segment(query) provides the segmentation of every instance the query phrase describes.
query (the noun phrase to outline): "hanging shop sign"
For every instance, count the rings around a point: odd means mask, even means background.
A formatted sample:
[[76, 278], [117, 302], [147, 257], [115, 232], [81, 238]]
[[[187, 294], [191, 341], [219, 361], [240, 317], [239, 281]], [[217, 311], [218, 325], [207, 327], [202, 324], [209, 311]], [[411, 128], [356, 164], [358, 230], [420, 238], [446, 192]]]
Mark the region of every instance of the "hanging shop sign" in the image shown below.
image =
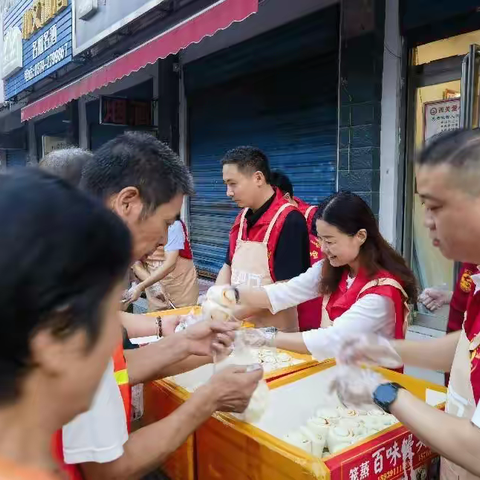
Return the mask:
[[461, 102], [460, 98], [451, 98], [446, 100], [424, 103], [424, 139], [425, 145], [436, 135], [448, 131], [457, 130], [460, 126], [460, 106]]
[[9, 77], [19, 71], [23, 66], [22, 32], [19, 27], [14, 26], [9, 28], [3, 39], [3, 53], [2, 78], [4, 79]]
[[8, 11], [4, 18], [4, 58], [7, 58], [7, 68], [4, 67], [2, 75], [5, 80], [5, 98], [9, 99], [27, 89], [37, 82], [50, 75], [72, 60], [72, 9], [69, 0], [18, 0], [16, 4]]
[[45, 156], [53, 151], [68, 148], [70, 145], [67, 139], [63, 137], [58, 137], [43, 135], [42, 138], [42, 157]]
[[76, 0], [77, 9], [76, 11], [80, 20], [87, 20], [97, 13], [98, 7], [98, 0]]
[[30, 8], [25, 11], [23, 15], [23, 25], [22, 27], [23, 39], [27, 40], [35, 33], [42, 28], [53, 18], [68, 6], [68, 0], [35, 0]]
[[100, 1], [96, 0], [73, 0], [73, 5], [74, 25], [73, 54], [76, 55], [86, 50], [121, 28], [139, 17], [166, 0], [104, 0]]
[[100, 106], [100, 124], [136, 127], [152, 127], [152, 102], [148, 101], [140, 101], [114, 97], [101, 97]]

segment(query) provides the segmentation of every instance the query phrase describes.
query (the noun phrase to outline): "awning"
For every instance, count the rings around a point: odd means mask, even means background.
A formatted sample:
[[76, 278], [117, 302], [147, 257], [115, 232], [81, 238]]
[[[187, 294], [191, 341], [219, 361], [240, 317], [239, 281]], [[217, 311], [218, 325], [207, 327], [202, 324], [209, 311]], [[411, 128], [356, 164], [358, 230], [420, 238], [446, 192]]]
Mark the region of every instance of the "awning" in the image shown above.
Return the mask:
[[21, 114], [22, 122], [29, 120], [103, 87], [139, 70], [149, 64], [153, 64], [158, 60], [177, 53], [192, 44], [200, 42], [205, 37], [214, 35], [218, 31], [228, 28], [232, 23], [241, 21], [258, 11], [258, 0], [220, 0], [204, 10], [180, 23], [136, 48], [108, 63], [79, 79], [53, 92], [23, 108]]

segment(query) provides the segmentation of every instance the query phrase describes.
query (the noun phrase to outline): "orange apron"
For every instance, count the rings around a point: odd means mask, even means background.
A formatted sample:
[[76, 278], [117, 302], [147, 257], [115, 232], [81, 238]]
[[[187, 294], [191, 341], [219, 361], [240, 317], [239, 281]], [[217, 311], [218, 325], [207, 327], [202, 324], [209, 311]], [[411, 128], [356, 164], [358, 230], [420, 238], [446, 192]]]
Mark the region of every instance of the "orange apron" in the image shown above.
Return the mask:
[[[271, 233], [279, 217], [286, 208], [291, 208], [291, 204], [285, 203], [280, 207], [271, 221], [262, 242], [243, 240], [242, 235], [244, 231], [245, 217], [248, 209], [244, 209], [241, 218], [239, 231], [236, 244], [235, 252], [232, 259], [231, 268], [231, 284], [234, 286], [247, 286], [251, 288], [256, 288], [274, 283], [270, 271], [269, 263], [268, 244]], [[276, 315], [272, 315], [268, 310], [263, 313], [255, 316], [255, 324], [260, 327], [267, 326], [274, 326], [283, 331], [298, 331], [298, 323], [294, 310], [292, 315], [283, 311], [281, 316]]]
[[[161, 297], [163, 293], [177, 308], [196, 305], [198, 301], [199, 291], [196, 268], [195, 268], [193, 260], [184, 258], [179, 256], [174, 270], [159, 282], [146, 289], [146, 295], [149, 302], [149, 310], [167, 309], [171, 307], [168, 302], [164, 302]], [[153, 269], [153, 264], [146, 265], [150, 274], [162, 264], [159, 261]]]
[[[470, 343], [463, 327], [457, 347], [450, 376], [450, 380], [448, 388], [446, 410], [447, 413], [462, 418], [471, 419], [475, 413], [476, 405], [470, 377], [471, 369], [471, 360], [472, 354], [480, 344], [480, 334], [476, 335]], [[480, 478], [470, 473], [446, 459], [442, 457], [441, 464], [441, 471], [440, 476], [441, 480], [472, 480]]]

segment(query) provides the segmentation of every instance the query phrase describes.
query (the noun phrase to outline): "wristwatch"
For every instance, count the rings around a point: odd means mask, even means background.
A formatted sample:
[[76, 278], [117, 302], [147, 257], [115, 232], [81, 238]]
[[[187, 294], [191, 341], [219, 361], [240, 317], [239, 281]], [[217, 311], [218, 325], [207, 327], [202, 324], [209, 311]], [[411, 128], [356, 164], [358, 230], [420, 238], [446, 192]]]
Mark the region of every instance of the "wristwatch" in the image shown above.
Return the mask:
[[390, 408], [397, 398], [399, 389], [403, 389], [404, 387], [397, 383], [384, 383], [377, 387], [373, 394], [373, 400], [376, 405], [386, 412], [390, 414]]

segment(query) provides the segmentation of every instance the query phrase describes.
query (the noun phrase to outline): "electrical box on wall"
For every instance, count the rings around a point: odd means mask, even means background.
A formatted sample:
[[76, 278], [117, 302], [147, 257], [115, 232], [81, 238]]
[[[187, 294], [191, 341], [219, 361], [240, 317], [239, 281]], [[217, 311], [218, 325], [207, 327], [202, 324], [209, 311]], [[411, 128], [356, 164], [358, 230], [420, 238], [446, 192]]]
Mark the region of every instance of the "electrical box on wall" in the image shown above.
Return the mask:
[[84, 21], [89, 19], [97, 13], [98, 9], [98, 0], [76, 0], [76, 6], [77, 10], [76, 11], [79, 19]]

